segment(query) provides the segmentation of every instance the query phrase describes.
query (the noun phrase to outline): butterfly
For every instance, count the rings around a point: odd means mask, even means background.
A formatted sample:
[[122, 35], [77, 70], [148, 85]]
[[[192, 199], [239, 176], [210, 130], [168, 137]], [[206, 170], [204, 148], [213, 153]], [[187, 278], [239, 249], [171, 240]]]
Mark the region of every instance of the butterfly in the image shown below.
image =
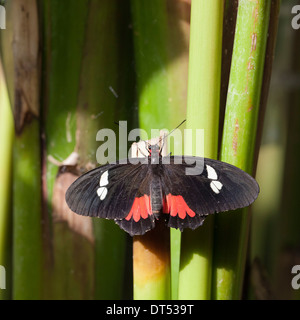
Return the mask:
[[158, 144], [148, 144], [148, 155], [143, 158], [132, 158], [125, 162], [103, 165], [84, 174], [74, 181], [68, 189], [65, 196], [67, 204], [72, 211], [80, 215], [110, 219], [114, 220], [120, 227], [132, 236], [141, 235], [154, 228], [157, 219], [164, 219], [167, 226], [182, 231], [186, 228], [195, 229], [202, 225], [206, 217], [210, 214], [236, 209], [248, 206], [259, 196], [259, 186], [255, 179], [244, 171], [230, 164], [221, 161], [198, 157], [174, 156], [162, 157], [161, 148]]

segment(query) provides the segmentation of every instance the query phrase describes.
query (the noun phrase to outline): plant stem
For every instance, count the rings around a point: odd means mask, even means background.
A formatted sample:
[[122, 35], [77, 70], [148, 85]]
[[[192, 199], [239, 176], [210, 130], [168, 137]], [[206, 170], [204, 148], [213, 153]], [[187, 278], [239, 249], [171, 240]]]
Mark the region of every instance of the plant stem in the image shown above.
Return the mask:
[[[140, 127], [146, 131], [148, 136], [142, 136], [143, 139], [150, 139], [151, 129], [166, 129], [170, 130], [176, 127], [185, 117], [186, 84], [188, 50], [187, 41], [188, 24], [179, 24], [178, 15], [182, 14], [184, 7], [180, 1], [176, 1], [156, 0], [151, 1], [131, 0], [131, 6], [133, 21], [133, 25], [138, 97]], [[161, 234], [151, 230], [148, 235], [134, 238], [134, 299], [170, 299], [170, 260], [169, 229], [161, 227]], [[177, 243], [177, 249], [172, 245], [172, 255], [175, 261], [172, 265], [172, 285], [174, 284], [173, 298], [177, 298], [178, 258], [179, 253], [178, 242], [178, 232], [172, 230], [172, 242]], [[155, 276], [155, 270], [150, 274], [154, 277], [149, 277], [146, 268], [137, 261], [146, 261], [150, 266], [160, 264], [159, 271]], [[153, 253], [149, 261], [148, 248], [158, 248], [155, 242], [160, 242], [163, 247]], [[176, 144], [170, 148], [171, 152], [176, 148]]]
[[49, 77], [45, 77], [44, 89], [45, 107], [47, 170], [45, 177], [47, 181], [47, 197], [53, 222], [52, 233], [55, 286], [53, 290], [56, 297], [74, 299], [122, 299], [124, 275], [122, 269], [124, 263], [126, 235], [113, 222], [102, 219], [91, 219], [78, 216], [65, 207], [64, 192], [76, 176], [67, 171], [63, 172], [49, 160], [49, 155], [60, 161], [67, 158], [73, 151], [80, 156], [75, 165], [78, 175], [100, 164], [102, 159], [96, 159], [96, 152], [100, 142], [96, 140], [98, 130], [105, 128], [117, 129], [113, 120], [128, 119], [131, 124], [132, 113], [128, 101], [132, 102], [133, 85], [130, 81], [133, 72], [129, 70], [128, 53], [130, 49], [130, 42], [128, 26], [128, 2], [124, 1], [119, 7], [117, 1], [98, 1], [80, 0], [75, 3], [71, 0], [44, 2], [45, 34], [45, 71]]
[[[261, 88], [263, 75], [270, 9], [271, 1], [255, 1], [243, 0], [239, 3], [235, 37], [228, 92], [220, 160], [230, 163], [251, 174], [253, 167], [257, 122], [259, 110]], [[213, 275], [213, 299], [237, 299], [241, 296], [249, 230], [249, 216], [247, 209], [234, 211], [234, 213], [218, 214], [215, 220], [215, 224], [218, 231], [215, 235]]]
[[[132, 99], [132, 84], [126, 84], [132, 77], [132, 72], [125, 69], [124, 64], [129, 63], [128, 52], [132, 43], [129, 37], [128, 28], [129, 2], [123, 2], [121, 6], [117, 0], [111, 1], [96, 1], [90, 2], [88, 15], [80, 81], [80, 88], [78, 100], [77, 132], [81, 133], [77, 137], [77, 149], [81, 159], [79, 165], [86, 168], [90, 164], [96, 164], [96, 151], [100, 143], [96, 139], [98, 130], [104, 128], [117, 129], [113, 121], [126, 119], [132, 122], [133, 114], [131, 107]], [[103, 219], [93, 219], [93, 224], [95, 239], [95, 263], [96, 267], [95, 282], [95, 299], [122, 299], [124, 280], [125, 245], [127, 240], [126, 235], [114, 222]], [[117, 144], [114, 149], [118, 158]], [[99, 164], [103, 164], [101, 159], [97, 159]]]
[[13, 232], [13, 299], [40, 299], [42, 290], [42, 243], [41, 214], [41, 184], [40, 173], [41, 169], [40, 150], [39, 121], [34, 119], [29, 126], [25, 127], [21, 135], [15, 137], [13, 166], [14, 164], [13, 177], [14, 184], [13, 188], [14, 206]]
[[[215, 159], [217, 155], [218, 141], [219, 103], [220, 91], [222, 40], [223, 1], [215, 0], [211, 1], [199, 0], [192, 2], [191, 17], [190, 51], [188, 89], [187, 122], [187, 128], [194, 129], [204, 129], [204, 153], [200, 154], [196, 152], [196, 143], [195, 139], [186, 142], [184, 147], [192, 148], [193, 155], [204, 156]], [[205, 220], [204, 225], [195, 231], [185, 230], [182, 236], [181, 257], [181, 266], [179, 282], [179, 299], [210, 299], [213, 228], [213, 221], [211, 216]]]
[[0, 152], [0, 174], [1, 178], [0, 189], [0, 266], [4, 266], [6, 275], [5, 279], [6, 290], [0, 290], [0, 300], [5, 299], [9, 299], [11, 295], [11, 243], [12, 211], [11, 205], [12, 183], [12, 153], [14, 133], [12, 112], [11, 111], [5, 79], [1, 59], [0, 62], [0, 134], [2, 141]]
[[13, 197], [14, 201], [13, 216], [13, 299], [40, 299], [42, 295], [42, 281], [43, 259], [42, 245], [41, 178], [40, 174], [41, 170], [40, 129], [39, 119], [40, 109], [39, 100], [40, 96], [39, 85], [40, 77], [39, 36], [37, 4], [35, 0], [19, 0], [8, 2], [6, 7], [7, 31], [3, 33], [2, 42], [2, 56], [7, 76], [7, 85], [14, 116], [15, 134], [13, 157]]
[[[74, 151], [76, 144], [76, 116], [80, 74], [83, 51], [83, 45], [87, 18], [88, 0], [73, 1], [67, 0], [62, 2], [54, 0], [55, 1], [43, 1], [40, 11], [43, 15], [43, 79], [43, 116], [45, 141], [43, 153], [44, 157], [43, 174], [43, 188], [45, 204], [45, 231], [45, 248], [48, 255], [45, 264], [46, 275], [44, 280], [47, 288], [44, 293], [46, 299], [92, 299], [94, 292], [94, 247], [91, 243], [93, 238], [92, 229], [92, 222], [80, 218], [73, 213], [69, 212], [64, 200], [64, 193], [74, 177], [70, 172], [62, 173], [58, 165], [52, 160], [63, 161]], [[86, 232], [82, 232], [85, 227]]]
[[134, 237], [133, 247], [134, 281], [134, 300], [147, 299], [153, 299], [162, 300], [170, 298], [170, 263], [169, 246], [170, 240], [169, 233], [169, 229], [165, 226], [163, 221], [156, 222], [156, 227], [142, 236], [138, 236]]

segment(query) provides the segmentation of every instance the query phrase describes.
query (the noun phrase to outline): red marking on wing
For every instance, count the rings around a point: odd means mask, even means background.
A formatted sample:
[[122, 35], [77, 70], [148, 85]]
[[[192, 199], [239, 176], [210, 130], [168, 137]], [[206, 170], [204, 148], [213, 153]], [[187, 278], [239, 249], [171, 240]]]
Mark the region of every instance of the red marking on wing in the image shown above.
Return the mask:
[[134, 221], [137, 222], [139, 221], [141, 217], [144, 219], [148, 218], [149, 215], [152, 215], [152, 213], [150, 201], [150, 197], [146, 195], [143, 195], [145, 196], [135, 198], [133, 204], [129, 213], [125, 218], [128, 222], [132, 217]]
[[163, 211], [164, 213], [168, 213], [172, 216], [174, 216], [174, 218], [177, 214], [179, 218], [184, 219], [187, 213], [190, 217], [195, 217], [195, 212], [189, 208], [182, 196], [178, 195], [176, 196], [169, 194], [168, 194], [164, 200], [163, 207]]

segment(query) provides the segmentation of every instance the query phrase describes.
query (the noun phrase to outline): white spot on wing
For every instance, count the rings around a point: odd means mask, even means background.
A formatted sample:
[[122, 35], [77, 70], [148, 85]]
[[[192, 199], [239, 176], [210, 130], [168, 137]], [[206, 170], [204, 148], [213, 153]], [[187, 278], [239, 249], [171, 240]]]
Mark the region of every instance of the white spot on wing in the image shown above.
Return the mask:
[[220, 181], [213, 181], [214, 185], [220, 190], [222, 189], [223, 185]]
[[100, 187], [99, 189], [98, 187], [97, 193], [101, 201], [104, 200], [108, 192], [108, 189], [105, 187]]
[[100, 180], [100, 187], [108, 185], [108, 170], [106, 171], [101, 175]]
[[215, 192], [217, 194], [220, 192], [218, 188], [214, 185], [214, 181], [213, 180], [210, 184], [210, 186], [214, 193]]
[[207, 176], [209, 179], [216, 180], [218, 179], [217, 173], [216, 173], [215, 169], [208, 165], [206, 165], [206, 169], [207, 169], [208, 176]]
[[217, 181], [211, 181], [210, 186], [214, 193], [215, 192], [217, 194], [219, 194], [222, 187], [223, 186], [221, 182]]

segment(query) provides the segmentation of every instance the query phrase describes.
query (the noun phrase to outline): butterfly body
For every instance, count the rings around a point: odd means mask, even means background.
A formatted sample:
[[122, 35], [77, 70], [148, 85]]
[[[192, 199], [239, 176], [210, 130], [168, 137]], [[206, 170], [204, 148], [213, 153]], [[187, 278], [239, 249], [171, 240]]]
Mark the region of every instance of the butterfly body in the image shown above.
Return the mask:
[[[202, 225], [207, 215], [215, 213], [244, 207], [249, 205], [257, 198], [259, 191], [258, 185], [254, 178], [235, 166], [219, 161], [205, 158], [176, 156], [162, 157], [158, 145], [153, 145], [148, 147], [149, 157], [129, 159], [126, 164], [118, 163], [101, 166], [88, 172], [76, 180], [69, 188], [66, 194], [66, 201], [71, 210], [82, 215], [112, 219], [124, 230], [131, 235], [140, 235], [154, 228], [156, 220], [163, 218], [169, 227], [178, 228], [182, 231], [186, 228], [194, 229]], [[195, 163], [202, 163], [202, 169], [194, 174], [186, 174], [195, 167]]]

